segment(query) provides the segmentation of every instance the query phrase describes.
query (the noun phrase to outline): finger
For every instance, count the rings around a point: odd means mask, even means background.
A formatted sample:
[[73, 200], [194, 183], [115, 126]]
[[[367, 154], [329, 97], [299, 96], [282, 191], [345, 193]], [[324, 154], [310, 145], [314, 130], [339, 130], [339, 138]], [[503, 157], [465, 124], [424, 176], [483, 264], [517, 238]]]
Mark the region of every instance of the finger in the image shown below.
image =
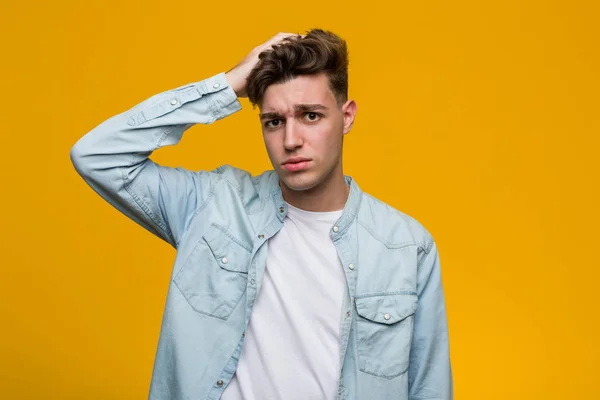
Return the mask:
[[298, 34], [290, 33], [280, 32], [258, 47], [259, 52], [270, 49], [275, 45], [283, 43], [287, 37], [288, 38], [298, 36]]
[[291, 33], [279, 33], [271, 39], [270, 44], [276, 44], [281, 42], [288, 38], [294, 37], [298, 35], [297, 34]]

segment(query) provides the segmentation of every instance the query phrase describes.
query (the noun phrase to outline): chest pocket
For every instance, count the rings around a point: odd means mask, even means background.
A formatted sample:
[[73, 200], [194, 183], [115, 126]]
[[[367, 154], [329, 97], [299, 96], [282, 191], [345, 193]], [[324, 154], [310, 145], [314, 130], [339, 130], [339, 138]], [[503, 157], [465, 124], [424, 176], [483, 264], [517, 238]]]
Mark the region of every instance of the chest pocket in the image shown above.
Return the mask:
[[203, 236], [197, 243], [180, 270], [174, 278], [174, 282], [193, 309], [200, 313], [226, 320], [230, 315], [244, 294], [247, 284], [248, 268], [251, 261], [251, 255], [252, 247], [228, 233], [222, 228], [212, 224]]
[[407, 293], [403, 294], [392, 294], [370, 295], [364, 297], [356, 296], [355, 301], [358, 317], [356, 322], [357, 356], [360, 370], [373, 375], [386, 378], [391, 378], [401, 375], [408, 370], [410, 350], [412, 339], [414, 320], [414, 315], [418, 302], [416, 294]]

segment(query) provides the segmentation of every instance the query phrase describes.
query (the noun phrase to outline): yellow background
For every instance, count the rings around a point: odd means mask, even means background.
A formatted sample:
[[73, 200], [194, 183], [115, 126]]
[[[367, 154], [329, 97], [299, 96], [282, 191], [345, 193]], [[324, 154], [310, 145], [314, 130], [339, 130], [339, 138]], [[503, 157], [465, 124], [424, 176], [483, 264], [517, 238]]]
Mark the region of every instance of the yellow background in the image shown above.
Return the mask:
[[[599, 12], [597, 1], [467, 1], [389, 2], [114, 1], [3, 2], [0, 7], [2, 112], [0, 172], [2, 222], [0, 296], [0, 399], [143, 399], [147, 396], [174, 250], [117, 212], [93, 192], [75, 172], [68, 157], [71, 145], [99, 123], [160, 92], [202, 79], [232, 67], [254, 47], [280, 31], [303, 33], [314, 26], [332, 30], [346, 39], [350, 50], [350, 95], [359, 103], [355, 127], [345, 141], [345, 173], [353, 176], [364, 190], [418, 219], [431, 231], [439, 246], [448, 310], [456, 399], [600, 399], [599, 368], [600, 359], [598, 230], [600, 225], [599, 196]], [[193, 127], [178, 145], [159, 150], [151, 157], [159, 163], [196, 169], [211, 169], [226, 162], [256, 173], [270, 168], [255, 111], [243, 100], [243, 111], [213, 125]]]

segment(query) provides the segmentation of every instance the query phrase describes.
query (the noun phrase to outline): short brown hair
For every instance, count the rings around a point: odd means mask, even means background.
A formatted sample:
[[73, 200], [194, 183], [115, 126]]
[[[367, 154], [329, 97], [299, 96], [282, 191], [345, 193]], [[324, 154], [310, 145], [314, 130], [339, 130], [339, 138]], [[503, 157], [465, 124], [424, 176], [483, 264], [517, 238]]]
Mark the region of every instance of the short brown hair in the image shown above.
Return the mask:
[[255, 106], [261, 102], [268, 86], [272, 84], [281, 83], [292, 79], [300, 75], [311, 75], [323, 72], [328, 76], [330, 88], [334, 94], [339, 105], [345, 102], [348, 97], [348, 54], [346, 42], [338, 36], [330, 32], [319, 29], [314, 29], [307, 32], [306, 36], [296, 35], [287, 38], [281, 43], [259, 54], [259, 61], [250, 73], [247, 79], [247, 91], [250, 102]]

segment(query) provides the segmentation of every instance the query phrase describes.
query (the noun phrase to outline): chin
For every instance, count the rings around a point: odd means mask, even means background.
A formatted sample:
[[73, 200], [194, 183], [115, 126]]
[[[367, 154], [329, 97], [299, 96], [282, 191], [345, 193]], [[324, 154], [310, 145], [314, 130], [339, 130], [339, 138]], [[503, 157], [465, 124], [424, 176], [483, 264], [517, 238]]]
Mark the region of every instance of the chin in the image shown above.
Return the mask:
[[291, 190], [296, 191], [303, 191], [311, 189], [318, 184], [318, 179], [310, 174], [294, 174], [292, 175], [286, 174], [283, 176], [279, 176], [284, 185]]

